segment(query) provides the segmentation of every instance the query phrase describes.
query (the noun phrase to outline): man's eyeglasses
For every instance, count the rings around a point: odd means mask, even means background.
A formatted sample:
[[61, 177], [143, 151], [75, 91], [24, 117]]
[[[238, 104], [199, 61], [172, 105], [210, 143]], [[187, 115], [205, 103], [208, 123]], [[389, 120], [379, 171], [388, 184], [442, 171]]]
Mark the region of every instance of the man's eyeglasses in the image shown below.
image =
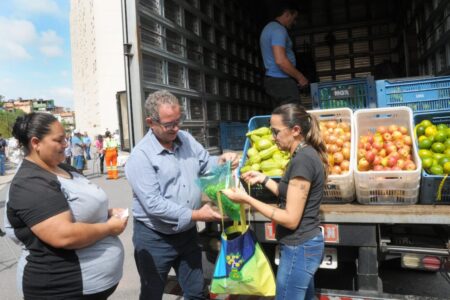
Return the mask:
[[175, 128], [175, 127], [179, 127], [185, 121], [186, 117], [185, 115], [181, 115], [179, 119], [171, 122], [161, 123], [159, 121], [155, 120], [153, 121], [156, 123], [163, 127], [164, 127], [165, 130], [171, 130]]
[[271, 129], [270, 127], [271, 133], [273, 137], [277, 137], [278, 134], [283, 130], [288, 128], [290, 127], [285, 127], [280, 129], [276, 129], [271, 127]]

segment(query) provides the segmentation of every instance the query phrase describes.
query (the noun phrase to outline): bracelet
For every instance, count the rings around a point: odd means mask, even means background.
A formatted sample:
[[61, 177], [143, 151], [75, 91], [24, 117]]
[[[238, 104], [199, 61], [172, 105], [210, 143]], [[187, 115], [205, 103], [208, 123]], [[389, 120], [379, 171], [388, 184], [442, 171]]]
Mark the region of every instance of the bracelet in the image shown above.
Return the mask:
[[271, 220], [273, 220], [274, 214], [275, 216], [276, 208], [275, 206], [272, 211], [272, 213], [270, 217]]
[[269, 178], [270, 177], [266, 176], [262, 183], [263, 187], [264, 185], [264, 188], [269, 180]]

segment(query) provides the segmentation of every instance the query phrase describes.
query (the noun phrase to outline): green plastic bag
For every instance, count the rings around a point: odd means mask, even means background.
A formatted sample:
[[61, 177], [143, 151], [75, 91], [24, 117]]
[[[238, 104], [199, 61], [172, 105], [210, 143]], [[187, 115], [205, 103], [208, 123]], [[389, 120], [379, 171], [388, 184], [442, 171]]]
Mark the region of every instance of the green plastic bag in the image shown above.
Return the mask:
[[[226, 189], [234, 186], [234, 182], [231, 170], [231, 162], [227, 162], [222, 165], [218, 165], [205, 175], [197, 179], [196, 182], [201, 189], [208, 197], [211, 200], [217, 205], [218, 205], [217, 193], [224, 189]], [[231, 219], [235, 221], [240, 220], [240, 205], [232, 201], [223, 194], [221, 198], [222, 202], [222, 207], [225, 214]]]

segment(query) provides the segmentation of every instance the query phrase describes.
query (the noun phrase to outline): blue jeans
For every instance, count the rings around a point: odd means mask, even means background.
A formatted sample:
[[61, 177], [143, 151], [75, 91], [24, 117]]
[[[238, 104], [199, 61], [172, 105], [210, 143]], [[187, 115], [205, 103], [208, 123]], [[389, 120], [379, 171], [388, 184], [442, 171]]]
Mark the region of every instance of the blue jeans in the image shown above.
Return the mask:
[[87, 160], [91, 160], [90, 150], [90, 146], [86, 146], [85, 150], [86, 154], [86, 158]]
[[160, 233], [148, 228], [142, 222], [134, 220], [133, 242], [135, 249], [134, 255], [141, 283], [140, 300], [161, 300], [169, 271], [173, 267], [176, 273], [178, 281], [183, 291], [184, 299], [206, 299], [204, 293], [204, 280], [202, 268], [202, 258], [201, 249], [198, 244], [198, 237], [196, 228], [194, 228], [182, 233], [170, 235]]
[[0, 154], [0, 174], [2, 177], [5, 173], [5, 164], [6, 158], [5, 154]]
[[315, 299], [314, 276], [321, 262], [324, 251], [324, 241], [322, 235], [320, 234], [302, 244], [294, 246], [280, 244], [280, 264], [278, 268], [277, 275], [276, 300], [287, 299], [291, 300], [298, 299]]

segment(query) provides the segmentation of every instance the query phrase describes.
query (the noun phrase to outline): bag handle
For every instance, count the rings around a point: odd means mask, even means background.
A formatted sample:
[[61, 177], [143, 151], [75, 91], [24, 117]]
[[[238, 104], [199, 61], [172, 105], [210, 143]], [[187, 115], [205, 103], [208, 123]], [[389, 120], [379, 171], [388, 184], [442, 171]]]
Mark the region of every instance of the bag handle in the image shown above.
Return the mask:
[[[239, 221], [233, 221], [233, 226], [241, 229], [241, 232], [244, 232], [247, 225], [247, 220], [244, 207], [241, 203], [240, 206], [240, 224]], [[222, 231], [226, 230], [225, 229], [224, 220], [224, 215], [221, 196], [222, 198], [222, 192], [220, 191], [219, 190], [216, 194], [219, 206], [219, 208], [221, 215]]]

